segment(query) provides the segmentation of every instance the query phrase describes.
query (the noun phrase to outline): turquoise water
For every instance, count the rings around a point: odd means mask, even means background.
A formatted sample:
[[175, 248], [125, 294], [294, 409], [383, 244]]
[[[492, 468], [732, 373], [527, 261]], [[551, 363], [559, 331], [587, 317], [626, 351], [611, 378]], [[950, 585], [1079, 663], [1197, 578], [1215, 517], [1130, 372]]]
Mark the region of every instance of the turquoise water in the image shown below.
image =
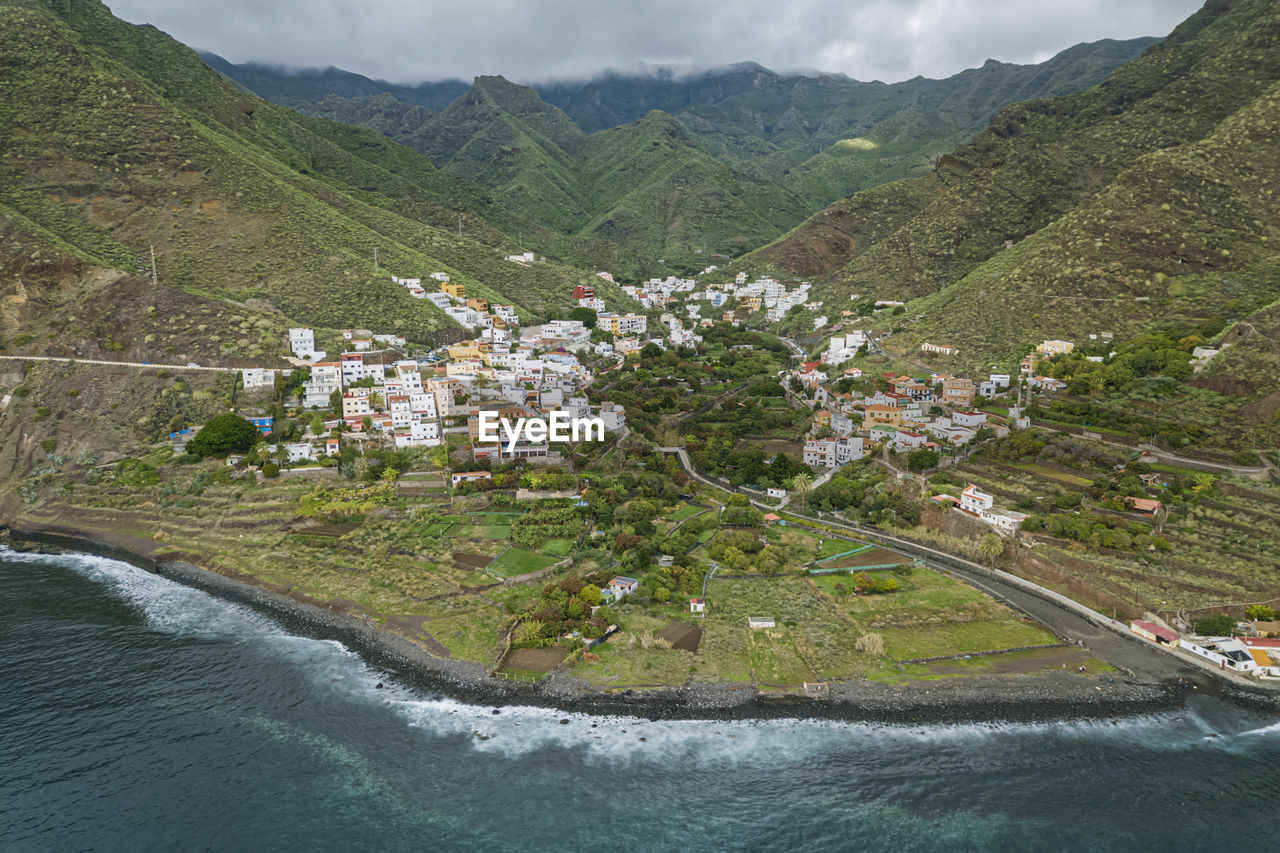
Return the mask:
[[1063, 724], [905, 727], [823, 722], [653, 722], [572, 716], [536, 709], [474, 707], [401, 689], [337, 644], [290, 636], [261, 616], [121, 563], [96, 557], [45, 557], [0, 553], [0, 850], [666, 850], [680, 848], [712, 850], [967, 850], [1268, 849], [1280, 828], [1280, 721], [1199, 696], [1187, 711], [1142, 718]]

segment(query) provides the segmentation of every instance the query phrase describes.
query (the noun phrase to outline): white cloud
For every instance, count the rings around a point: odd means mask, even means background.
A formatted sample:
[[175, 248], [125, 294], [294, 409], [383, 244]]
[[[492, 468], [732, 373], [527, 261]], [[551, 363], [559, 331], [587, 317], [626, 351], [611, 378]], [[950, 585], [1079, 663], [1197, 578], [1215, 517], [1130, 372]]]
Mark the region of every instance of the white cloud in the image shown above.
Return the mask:
[[371, 76], [405, 83], [497, 73], [520, 82], [584, 78], [609, 67], [627, 71], [648, 63], [706, 68], [749, 60], [779, 71], [810, 69], [844, 73], [857, 79], [895, 81], [917, 76], [944, 77], [992, 58], [1009, 62], [1037, 62], [1079, 41], [1165, 34], [1200, 5], [1199, 0], [769, 0], [621, 0], [481, 0], [465, 4], [440, 0], [230, 0], [183, 2], [168, 0], [115, 0], [111, 10], [128, 21], [153, 24], [187, 44], [215, 52], [234, 62], [255, 60], [297, 67], [335, 66]]

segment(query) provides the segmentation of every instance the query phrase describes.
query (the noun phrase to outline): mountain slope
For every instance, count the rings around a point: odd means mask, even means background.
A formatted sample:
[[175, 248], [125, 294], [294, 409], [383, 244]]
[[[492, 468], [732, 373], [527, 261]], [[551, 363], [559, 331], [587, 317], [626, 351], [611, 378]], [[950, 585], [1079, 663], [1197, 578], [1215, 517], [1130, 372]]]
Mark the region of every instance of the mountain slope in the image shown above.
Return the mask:
[[769, 179], [740, 174], [707, 154], [684, 126], [658, 111], [621, 126], [585, 135], [564, 112], [540, 99], [535, 91], [498, 77], [479, 77], [468, 91], [438, 114], [417, 108], [402, 109], [382, 99], [326, 99], [312, 110], [327, 117], [371, 126], [429, 156], [442, 170], [486, 187], [511, 211], [563, 233], [610, 240], [650, 257], [693, 257], [696, 248], [735, 255], [771, 239], [802, 220], [808, 212], [800, 198]]
[[[392, 284], [387, 274], [420, 275], [444, 269], [479, 294], [537, 311], [568, 301], [568, 291], [585, 273], [553, 262], [520, 269], [502, 259], [518, 245], [504, 233], [523, 224], [479, 189], [437, 170], [425, 158], [374, 133], [292, 113], [231, 87], [190, 51], [153, 28], [125, 25], [96, 2], [54, 3], [8, 0], [0, 5], [0, 41], [6, 73], [0, 130], [5, 156], [0, 167], [0, 217], [7, 246], [20, 247], [35, 262], [51, 257], [83, 279], [111, 269], [134, 273], [149, 267], [149, 247], [155, 247], [161, 281], [168, 287], [242, 305], [288, 322], [395, 329], [420, 342], [457, 328], [436, 309]], [[51, 281], [46, 265], [9, 257], [6, 264], [33, 278], [15, 287], [74, 296], [75, 283]], [[373, 249], [379, 250], [381, 274], [372, 274]], [[550, 236], [529, 224], [525, 239]], [[605, 287], [606, 299], [620, 299], [618, 291]]]
[[417, 86], [405, 86], [369, 78], [333, 67], [295, 72], [254, 63], [234, 64], [215, 54], [205, 51], [196, 51], [211, 68], [235, 79], [247, 89], [270, 101], [293, 108], [332, 96], [347, 98], [386, 95], [403, 104], [437, 110], [443, 108], [469, 89], [468, 84], [458, 79], [424, 83]]
[[836, 306], [850, 297], [912, 300], [907, 313], [921, 316], [903, 341], [942, 340], [960, 345], [964, 365], [985, 366], [995, 358], [1008, 360], [1044, 337], [1080, 340], [1105, 331], [1122, 337], [1150, 328], [1191, 328], [1210, 318], [1245, 320], [1256, 311], [1260, 327], [1280, 292], [1280, 204], [1273, 191], [1280, 171], [1280, 9], [1261, 0], [1209, 4], [1161, 43], [1090, 91], [1007, 107], [974, 141], [942, 159], [930, 176], [884, 186], [843, 199], [774, 244], [748, 257], [755, 269], [819, 277], [814, 294]]
[[[1134, 57], [1156, 40], [1146, 38], [1076, 45], [1037, 65], [1015, 65], [993, 61], [942, 80], [919, 78], [893, 84], [859, 82], [840, 75], [784, 76], [751, 62], [697, 74], [606, 75], [584, 82], [534, 85], [537, 97], [560, 110], [587, 134], [630, 124], [655, 110], [676, 116], [698, 148], [746, 175], [780, 181], [814, 210], [849, 192], [928, 170], [935, 158], [968, 140], [1003, 106], [1014, 101], [1052, 96], [1093, 86], [1118, 65]], [[411, 108], [426, 101], [418, 94], [344, 72], [282, 72], [253, 65], [235, 66], [222, 62], [214, 67], [266, 98], [333, 119], [373, 127], [400, 141], [433, 119], [429, 110]]]

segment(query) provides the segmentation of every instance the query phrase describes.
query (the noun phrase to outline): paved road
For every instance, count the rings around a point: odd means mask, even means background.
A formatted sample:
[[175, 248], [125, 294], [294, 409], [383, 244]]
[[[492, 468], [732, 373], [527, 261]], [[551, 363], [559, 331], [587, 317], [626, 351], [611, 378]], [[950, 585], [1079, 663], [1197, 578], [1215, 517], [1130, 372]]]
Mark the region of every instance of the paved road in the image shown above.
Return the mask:
[[78, 364], [87, 364], [128, 367], [148, 370], [199, 371], [239, 373], [241, 368], [168, 364], [162, 364], [143, 362], [113, 361], [92, 359], [42, 356], [18, 356], [2, 355], [0, 360], [19, 361], [39, 361]]
[[[1234, 685], [1257, 685], [1255, 681], [1215, 668], [1206, 661], [1186, 655], [1168, 652], [1138, 638], [1129, 631], [1128, 627], [1059, 594], [1007, 573], [990, 570], [962, 558], [879, 531], [851, 524], [804, 516], [864, 540], [874, 542], [909, 557], [919, 559], [930, 568], [947, 572], [1035, 619], [1066, 640], [1082, 644], [1103, 660], [1145, 681], [1174, 682], [1179, 678], [1201, 690], [1215, 691], [1227, 683]], [[694, 470], [684, 448], [657, 448], [676, 455], [687, 474], [701, 482], [721, 491], [725, 487]], [[753, 504], [768, 511], [769, 507], [753, 500]]]

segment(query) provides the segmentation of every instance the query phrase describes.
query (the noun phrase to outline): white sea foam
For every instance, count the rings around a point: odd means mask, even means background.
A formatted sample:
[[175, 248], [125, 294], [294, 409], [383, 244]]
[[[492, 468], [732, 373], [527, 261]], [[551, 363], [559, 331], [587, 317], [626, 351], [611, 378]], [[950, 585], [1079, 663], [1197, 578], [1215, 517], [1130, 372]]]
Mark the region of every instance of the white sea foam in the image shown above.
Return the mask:
[[1212, 748], [1232, 751], [1242, 747], [1238, 738], [1280, 735], [1280, 723], [1234, 732], [1230, 723], [1242, 724], [1238, 717], [1218, 724], [1191, 710], [1137, 717], [1050, 723], [1003, 723], [928, 725], [896, 725], [801, 719], [732, 721], [653, 721], [627, 716], [601, 717], [530, 706], [505, 706], [494, 716], [492, 705], [474, 705], [446, 698], [425, 698], [372, 669], [340, 642], [294, 636], [252, 611], [117, 560], [88, 555], [41, 555], [0, 550], [6, 561], [60, 565], [101, 583], [141, 612], [153, 630], [232, 642], [257, 642], [299, 665], [315, 680], [358, 701], [379, 703], [394, 709], [411, 727], [439, 737], [464, 738], [479, 752], [515, 757], [546, 749], [574, 750], [591, 760], [612, 763], [679, 760], [688, 766], [731, 763], [748, 765], [802, 762], [835, 750], [872, 753], [883, 749], [925, 747], [942, 751], [959, 750], [981, 740], [1026, 741], [1040, 753], [1047, 741], [1108, 741], [1160, 751]]

